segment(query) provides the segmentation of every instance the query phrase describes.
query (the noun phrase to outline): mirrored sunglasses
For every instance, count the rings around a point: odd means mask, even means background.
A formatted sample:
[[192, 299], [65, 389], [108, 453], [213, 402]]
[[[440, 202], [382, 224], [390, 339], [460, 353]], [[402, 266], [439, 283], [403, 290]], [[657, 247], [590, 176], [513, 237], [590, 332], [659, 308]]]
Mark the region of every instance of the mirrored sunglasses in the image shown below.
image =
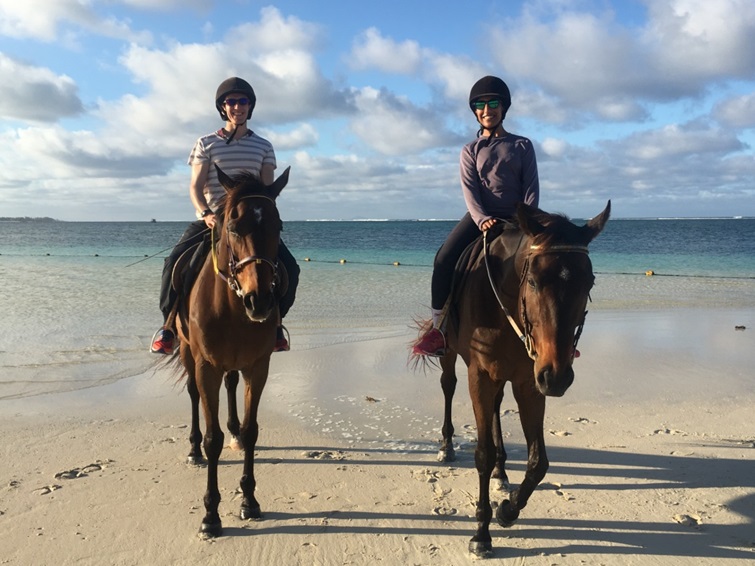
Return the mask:
[[483, 110], [487, 104], [489, 109], [496, 109], [501, 105], [501, 101], [497, 99], [486, 101], [476, 101], [472, 104], [476, 110]]
[[245, 97], [241, 98], [226, 98], [224, 103], [230, 107], [236, 106], [237, 104], [241, 106], [245, 106], [250, 104], [250, 100]]

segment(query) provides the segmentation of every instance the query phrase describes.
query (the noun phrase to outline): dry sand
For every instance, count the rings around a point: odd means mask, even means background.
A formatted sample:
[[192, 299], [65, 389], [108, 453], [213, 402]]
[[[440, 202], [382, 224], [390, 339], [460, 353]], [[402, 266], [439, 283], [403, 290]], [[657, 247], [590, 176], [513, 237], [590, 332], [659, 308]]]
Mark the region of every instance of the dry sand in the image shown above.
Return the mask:
[[[187, 393], [174, 387], [167, 372], [149, 373], [101, 388], [1, 403], [0, 424], [3, 434], [0, 497], [0, 564], [269, 564], [273, 565], [410, 564], [457, 565], [473, 561], [466, 548], [473, 531], [477, 483], [473, 457], [475, 430], [462, 373], [455, 403], [458, 461], [451, 465], [436, 462], [442, 404], [437, 372], [415, 374], [406, 367], [406, 328], [381, 333], [343, 329], [340, 343], [318, 344], [317, 331], [308, 340], [294, 333], [294, 351], [275, 355], [261, 413], [256, 473], [264, 520], [248, 522], [238, 519], [241, 453], [225, 448], [220, 469], [224, 536], [209, 542], [197, 537], [207, 470], [187, 465], [189, 408]], [[564, 398], [549, 400], [545, 426], [551, 468], [515, 526], [507, 530], [493, 524], [494, 563], [546, 565], [607, 564], [741, 564], [755, 561], [755, 319], [753, 312], [700, 310], [632, 313], [615, 311], [591, 314], [580, 347], [576, 382]], [[503, 420], [512, 483], [521, 481], [527, 455], [511, 395], [506, 396]]]

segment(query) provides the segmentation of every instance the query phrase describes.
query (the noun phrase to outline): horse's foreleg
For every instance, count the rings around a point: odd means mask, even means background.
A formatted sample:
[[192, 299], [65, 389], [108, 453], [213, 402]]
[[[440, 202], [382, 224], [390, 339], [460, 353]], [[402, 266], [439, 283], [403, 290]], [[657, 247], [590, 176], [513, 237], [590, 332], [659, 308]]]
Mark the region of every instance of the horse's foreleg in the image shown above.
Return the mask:
[[489, 526], [492, 518], [492, 510], [489, 494], [491, 473], [495, 465], [495, 445], [493, 437], [492, 424], [494, 412], [494, 399], [496, 395], [495, 385], [490, 379], [486, 372], [476, 371], [470, 368], [469, 381], [470, 395], [475, 415], [478, 436], [475, 454], [475, 463], [478, 474], [479, 484], [479, 496], [476, 508], [477, 531], [469, 544], [469, 551], [479, 557], [486, 558], [492, 556], [492, 541], [489, 530]]
[[500, 408], [502, 403], [504, 392], [502, 387], [495, 400], [495, 411], [492, 424], [494, 440], [496, 447], [496, 464], [491, 477], [496, 481], [498, 489], [506, 492], [510, 492], [510, 484], [505, 469], [505, 465], [507, 457], [503, 441], [500, 416]]
[[224, 378], [224, 382], [227, 394], [228, 408], [228, 418], [227, 425], [231, 438], [229, 444], [230, 448], [234, 450], [241, 450], [243, 447], [239, 438], [240, 424], [238, 416], [237, 401], [237, 397], [236, 393], [239, 380], [239, 372], [234, 370], [227, 373]]
[[528, 460], [524, 480], [510, 495], [510, 499], [502, 502], [497, 511], [497, 519], [501, 526], [507, 527], [512, 525], [518, 517], [520, 510], [525, 507], [531, 495], [546, 474], [549, 466], [545, 447], [543, 429], [545, 406], [545, 397], [536, 391], [528, 382], [525, 386], [514, 387], [514, 392], [519, 409], [520, 418], [528, 449]]
[[442, 371], [440, 382], [444, 395], [444, 418], [442, 428], [442, 441], [438, 456], [439, 462], [449, 462], [454, 461], [456, 457], [453, 445], [454, 427], [452, 421], [452, 404], [457, 382], [455, 370], [455, 366], [457, 355], [454, 351], [449, 350], [440, 360]]
[[200, 465], [205, 462], [201, 448], [203, 437], [199, 423], [199, 404], [200, 398], [193, 367], [188, 371], [187, 388], [191, 403], [191, 426], [189, 438], [191, 447], [187, 458], [187, 462], [192, 465]]
[[222, 532], [222, 525], [218, 510], [221, 498], [218, 486], [218, 464], [224, 441], [224, 435], [221, 429], [219, 419], [219, 399], [222, 377], [222, 373], [214, 369], [205, 362], [197, 377], [197, 386], [200, 392], [206, 425], [204, 441], [204, 447], [208, 462], [207, 469], [207, 485], [204, 500], [206, 513], [200, 528], [200, 534], [210, 537], [220, 536]]
[[254, 453], [259, 431], [257, 419], [259, 405], [262, 393], [267, 379], [269, 364], [269, 358], [259, 362], [251, 371], [244, 371], [245, 387], [245, 416], [240, 432], [241, 439], [245, 453], [244, 458], [244, 469], [240, 484], [243, 495], [240, 513], [241, 519], [262, 519], [261, 507], [255, 496], [256, 482], [254, 474]]

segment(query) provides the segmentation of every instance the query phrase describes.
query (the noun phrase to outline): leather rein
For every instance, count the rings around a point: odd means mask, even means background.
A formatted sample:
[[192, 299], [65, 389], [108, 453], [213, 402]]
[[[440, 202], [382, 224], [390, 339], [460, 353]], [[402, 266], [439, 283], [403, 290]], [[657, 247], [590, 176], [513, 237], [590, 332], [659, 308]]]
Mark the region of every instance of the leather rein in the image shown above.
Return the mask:
[[[527, 317], [525, 300], [522, 291], [529, 270], [530, 260], [533, 255], [551, 253], [578, 253], [589, 254], [588, 246], [568, 245], [557, 245], [546, 247], [539, 245], [531, 245], [523, 267], [519, 285], [521, 300], [521, 319], [525, 327], [525, 331], [521, 330], [500, 297], [493, 279], [488, 258], [488, 251], [487, 229], [483, 234], [483, 242], [484, 260], [490, 286], [499, 305], [511, 326], [525, 346], [528, 355], [533, 361], [538, 356], [534, 346], [534, 342], [531, 332], [532, 326]], [[575, 332], [572, 357], [577, 349], [577, 344], [583, 329], [587, 313], [586, 310]]]
[[[279, 278], [277, 258], [275, 261], [265, 257], [253, 255], [241, 259], [237, 259], [230, 244], [231, 231], [228, 223], [225, 223], [226, 227], [226, 245], [228, 256], [228, 275], [224, 274], [218, 267], [218, 261], [215, 237], [215, 231], [211, 230], [212, 238], [212, 257], [215, 274], [228, 284], [231, 290], [235, 292], [238, 297], [243, 298], [244, 294], [238, 281], [237, 276], [240, 271], [246, 266], [252, 264], [258, 265], [263, 264], [269, 265], [273, 271], [273, 279], [271, 287], [274, 289]], [[275, 201], [271, 198], [263, 195], [250, 195], [242, 197], [240, 200], [250, 199], [255, 198], [268, 200], [275, 205]]]

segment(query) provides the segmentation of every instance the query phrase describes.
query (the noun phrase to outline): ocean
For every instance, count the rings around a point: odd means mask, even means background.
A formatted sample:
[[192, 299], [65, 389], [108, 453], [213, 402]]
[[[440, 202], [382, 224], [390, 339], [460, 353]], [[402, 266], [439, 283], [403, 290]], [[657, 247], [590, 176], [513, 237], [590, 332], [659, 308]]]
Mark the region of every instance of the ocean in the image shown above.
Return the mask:
[[[148, 353], [149, 340], [162, 321], [157, 302], [162, 261], [187, 224], [182, 222], [98, 222], [0, 221], [0, 307], [4, 313], [0, 338], [0, 401], [100, 386], [148, 371], [156, 358]], [[431, 269], [434, 254], [455, 222], [445, 221], [292, 222], [284, 224], [283, 238], [303, 268], [297, 300], [286, 320], [294, 349], [322, 348], [334, 344], [405, 334], [415, 318], [428, 316]], [[755, 308], [755, 218], [729, 219], [676, 219], [610, 220], [605, 230], [590, 246], [597, 283], [592, 295], [591, 311], [681, 309], [750, 309]]]

